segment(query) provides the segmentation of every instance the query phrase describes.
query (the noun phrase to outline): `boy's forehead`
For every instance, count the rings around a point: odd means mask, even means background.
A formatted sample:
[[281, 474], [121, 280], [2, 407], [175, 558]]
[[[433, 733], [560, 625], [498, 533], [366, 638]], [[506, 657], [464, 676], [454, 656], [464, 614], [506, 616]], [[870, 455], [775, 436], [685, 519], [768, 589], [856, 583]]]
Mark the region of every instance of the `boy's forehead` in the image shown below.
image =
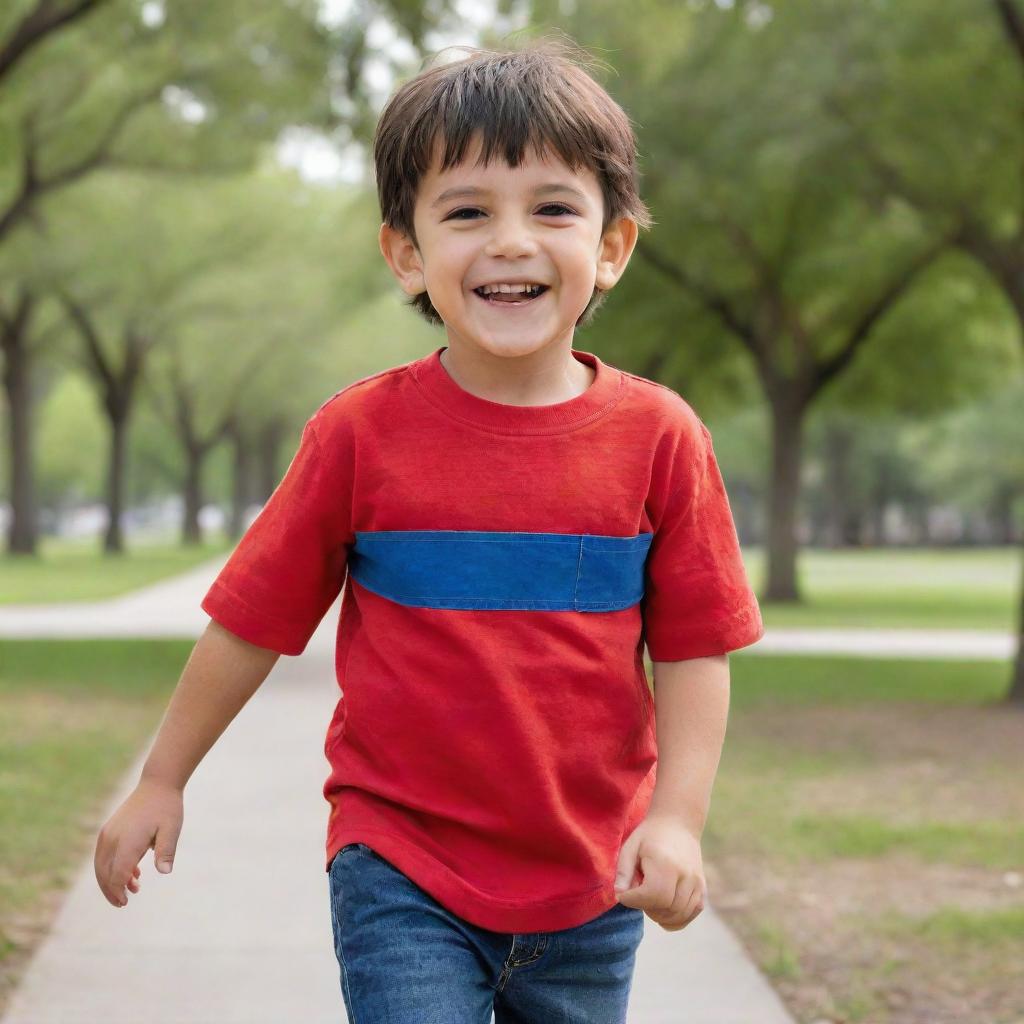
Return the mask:
[[480, 158], [482, 146], [478, 138], [468, 144], [461, 161], [441, 171], [442, 149], [439, 143], [435, 143], [430, 164], [420, 182], [419, 199], [429, 204], [435, 201], [442, 191], [461, 186], [484, 189], [526, 191], [540, 186], [561, 183], [580, 189], [592, 196], [600, 196], [600, 187], [594, 172], [584, 165], [573, 170], [550, 145], [545, 147], [539, 156], [532, 146], [526, 146], [520, 164], [512, 168], [500, 151], [492, 152], [490, 162], [485, 165]]

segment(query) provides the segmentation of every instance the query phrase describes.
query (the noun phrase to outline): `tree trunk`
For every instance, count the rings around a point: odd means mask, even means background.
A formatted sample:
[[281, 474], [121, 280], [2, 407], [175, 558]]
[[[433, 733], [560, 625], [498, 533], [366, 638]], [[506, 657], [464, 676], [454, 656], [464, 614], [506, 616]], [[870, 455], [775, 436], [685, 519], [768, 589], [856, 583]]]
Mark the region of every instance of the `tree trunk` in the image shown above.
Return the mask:
[[107, 478], [107, 492], [108, 520], [103, 547], [104, 553], [113, 554], [124, 554], [124, 549], [121, 522], [123, 507], [125, 470], [128, 430], [128, 417], [126, 408], [120, 407], [110, 418], [110, 455]]
[[930, 499], [926, 496], [922, 496], [919, 500], [915, 501], [910, 510], [910, 517], [917, 527], [917, 536], [914, 542], [919, 546], [926, 547], [931, 545], [931, 537], [929, 513], [930, 505]]
[[33, 299], [24, 297], [3, 332], [3, 381], [9, 416], [9, 447], [8, 489], [11, 516], [7, 534], [7, 553], [14, 555], [36, 555], [38, 539], [34, 476], [32, 458], [32, 422], [31, 357], [27, 342]]
[[[1016, 632], [1017, 642], [1011, 685], [1006, 699], [1008, 703], [1024, 709], [1024, 578], [1018, 588], [1018, 619]], [[1019, 261], [1014, 268], [1015, 273], [1007, 283], [1007, 291], [1016, 312], [1019, 325], [1024, 331], [1024, 261]]]
[[184, 509], [182, 527], [182, 545], [187, 546], [196, 546], [202, 544], [202, 535], [199, 516], [202, 504], [201, 483], [201, 474], [205, 451], [195, 447], [186, 447], [186, 471], [184, 485]]
[[850, 528], [855, 519], [853, 515], [849, 477], [850, 457], [853, 441], [852, 431], [843, 424], [833, 421], [827, 425], [825, 433], [825, 473], [827, 490], [826, 503], [828, 514], [828, 544], [835, 548], [843, 548], [856, 541], [850, 536]]
[[280, 423], [275, 421], [268, 424], [261, 432], [258, 442], [257, 458], [258, 462], [259, 490], [258, 500], [265, 503], [280, 482], [283, 472], [278, 473], [278, 460], [282, 431]]
[[735, 482], [732, 489], [736, 497], [734, 508], [734, 518], [738, 536], [743, 545], [752, 545], [762, 543], [759, 533], [757, 517], [758, 507], [758, 496], [754, 489], [748, 482], [741, 480]]
[[888, 504], [890, 494], [889, 479], [889, 469], [887, 461], [884, 457], [874, 460], [875, 474], [875, 485], [871, 493], [869, 512], [870, 532], [870, 543], [876, 547], [884, 547], [886, 542], [885, 521], [885, 511]]
[[[1024, 578], [1018, 588], [1018, 620], [1016, 653], [1013, 666], [1011, 685], [1005, 701], [1024, 710]], [[1024, 567], [1024, 557], [1021, 561]]]
[[796, 556], [798, 547], [797, 524], [802, 457], [803, 421], [807, 406], [786, 395], [772, 398], [772, 474], [770, 482], [767, 565], [767, 584], [764, 599], [770, 602], [796, 602], [800, 600], [796, 584]]
[[1012, 546], [1018, 542], [1017, 530], [1014, 515], [1014, 505], [1016, 498], [1016, 489], [1015, 482], [1008, 481], [1000, 485], [996, 493], [991, 514], [994, 535], [993, 540], [995, 544], [1000, 545]]
[[230, 540], [236, 543], [241, 537], [245, 527], [245, 513], [252, 498], [251, 474], [252, 462], [250, 441], [242, 430], [237, 429], [232, 432], [233, 452], [234, 460], [233, 464], [232, 497], [227, 533]]

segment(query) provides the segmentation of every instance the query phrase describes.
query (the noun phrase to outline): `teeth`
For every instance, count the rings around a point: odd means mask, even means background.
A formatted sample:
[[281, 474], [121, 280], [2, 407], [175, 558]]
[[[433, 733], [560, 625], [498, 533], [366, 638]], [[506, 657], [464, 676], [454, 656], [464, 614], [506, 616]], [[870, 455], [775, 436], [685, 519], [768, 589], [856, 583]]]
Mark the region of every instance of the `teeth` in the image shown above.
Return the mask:
[[497, 292], [510, 293], [523, 293], [534, 294], [540, 291], [543, 286], [536, 284], [508, 284], [500, 283], [483, 286], [477, 290], [486, 295]]

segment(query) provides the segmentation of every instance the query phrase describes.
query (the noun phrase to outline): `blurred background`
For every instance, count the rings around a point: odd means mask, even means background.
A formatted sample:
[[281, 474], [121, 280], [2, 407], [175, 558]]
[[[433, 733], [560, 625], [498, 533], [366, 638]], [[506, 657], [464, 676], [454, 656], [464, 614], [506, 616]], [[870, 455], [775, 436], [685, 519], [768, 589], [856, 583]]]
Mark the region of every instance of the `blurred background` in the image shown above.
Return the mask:
[[[379, 217], [368, 143], [388, 93], [446, 46], [507, 46], [536, 33], [565, 33], [597, 59], [597, 78], [632, 117], [639, 140], [642, 194], [657, 224], [641, 236], [626, 275], [573, 345], [678, 390], [711, 427], [749, 569], [770, 632], [791, 646], [734, 656], [730, 729], [703, 844], [711, 898], [799, 1021], [1008, 1022], [1024, 1020], [1024, 786], [1021, 544], [1024, 539], [1024, 14], [1022, 0], [631, 0], [389, 0], [8, 0], [0, 9], [0, 471], [0, 606], [104, 599], [225, 557], [281, 478], [311, 412], [347, 383], [445, 345], [444, 335], [410, 311], [377, 249]], [[191, 645], [173, 640], [7, 640], [0, 667], [0, 1001], [48, 925], [37, 899], [68, 881], [39, 854], [55, 844], [90, 847], [98, 793], [112, 785], [157, 722]], [[913, 642], [894, 654], [892, 631]]]

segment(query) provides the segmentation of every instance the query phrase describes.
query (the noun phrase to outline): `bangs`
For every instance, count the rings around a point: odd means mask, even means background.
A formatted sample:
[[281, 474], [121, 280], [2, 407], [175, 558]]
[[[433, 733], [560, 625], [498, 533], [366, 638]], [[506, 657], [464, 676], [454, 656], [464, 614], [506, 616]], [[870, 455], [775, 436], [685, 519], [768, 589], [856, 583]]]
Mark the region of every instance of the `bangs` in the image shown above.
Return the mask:
[[616, 148], [615, 133], [606, 131], [582, 111], [574, 111], [569, 100], [573, 85], [562, 76], [556, 82], [526, 61], [512, 80], [500, 60], [492, 64], [470, 65], [435, 94], [436, 107], [424, 120], [435, 128], [420, 153], [410, 154], [421, 173], [425, 175], [438, 140], [442, 144], [440, 169], [445, 170], [464, 161], [472, 141], [479, 137], [481, 146], [479, 162], [485, 165], [500, 157], [512, 168], [521, 165], [528, 147], [541, 159], [554, 153], [574, 171], [582, 167], [599, 168], [602, 154]]

